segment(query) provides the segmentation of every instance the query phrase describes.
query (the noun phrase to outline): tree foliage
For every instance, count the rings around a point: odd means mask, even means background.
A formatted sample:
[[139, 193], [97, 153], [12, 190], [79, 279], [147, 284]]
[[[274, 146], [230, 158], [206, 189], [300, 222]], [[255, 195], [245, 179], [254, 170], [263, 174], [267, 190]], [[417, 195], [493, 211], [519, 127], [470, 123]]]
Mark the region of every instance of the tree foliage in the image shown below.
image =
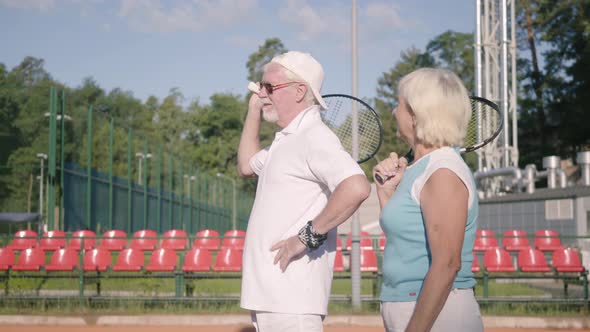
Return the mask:
[[519, 45], [522, 55], [519, 59], [520, 94], [519, 99], [519, 147], [521, 151], [521, 165], [535, 162], [539, 165], [543, 156], [552, 155], [559, 155], [563, 158], [575, 158], [575, 153], [590, 149], [590, 117], [586, 106], [590, 100], [588, 94], [590, 87], [590, 0], [569, 0], [556, 2], [545, 0], [524, 0], [517, 2], [517, 17]]
[[274, 56], [281, 54], [287, 51], [280, 39], [276, 38], [271, 38], [266, 40], [265, 40], [264, 44], [259, 47], [258, 51], [250, 55], [246, 64], [248, 71], [248, 80], [253, 82], [257, 82], [261, 80], [262, 76], [263, 66], [267, 63], [271, 61]]

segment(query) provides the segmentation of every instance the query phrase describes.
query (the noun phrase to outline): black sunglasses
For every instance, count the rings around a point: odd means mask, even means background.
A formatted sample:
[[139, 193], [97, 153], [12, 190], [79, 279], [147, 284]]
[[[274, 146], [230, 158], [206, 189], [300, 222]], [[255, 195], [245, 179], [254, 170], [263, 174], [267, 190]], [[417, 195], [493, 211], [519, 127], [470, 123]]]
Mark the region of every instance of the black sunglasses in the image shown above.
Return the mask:
[[282, 88], [293, 84], [299, 83], [301, 82], [289, 82], [273, 85], [271, 83], [265, 82], [261, 82], [260, 81], [259, 86], [262, 91], [263, 87], [267, 92], [269, 95], [274, 93], [273, 92], [275, 91]]

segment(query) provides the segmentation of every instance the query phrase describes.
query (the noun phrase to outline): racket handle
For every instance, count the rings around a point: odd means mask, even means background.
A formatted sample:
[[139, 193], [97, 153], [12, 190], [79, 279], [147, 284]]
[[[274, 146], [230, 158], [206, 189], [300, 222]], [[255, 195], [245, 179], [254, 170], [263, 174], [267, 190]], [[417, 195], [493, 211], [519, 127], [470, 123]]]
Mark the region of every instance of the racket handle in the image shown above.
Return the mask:
[[378, 173], [375, 174], [375, 179], [380, 183], [378, 184], [383, 185], [385, 181]]
[[[409, 165], [414, 159], [413, 151], [411, 148], [404, 156], [408, 163]], [[384, 179], [383, 178], [383, 177], [377, 173], [375, 173], [375, 179], [380, 183], [378, 184], [383, 185], [385, 181], [389, 180], [392, 177], [388, 177]]]

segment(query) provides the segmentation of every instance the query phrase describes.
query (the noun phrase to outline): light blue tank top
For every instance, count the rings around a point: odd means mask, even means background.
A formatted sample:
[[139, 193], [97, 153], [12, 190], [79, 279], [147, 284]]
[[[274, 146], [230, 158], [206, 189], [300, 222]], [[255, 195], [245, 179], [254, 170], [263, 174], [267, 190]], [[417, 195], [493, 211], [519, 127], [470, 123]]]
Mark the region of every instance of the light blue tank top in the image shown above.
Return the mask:
[[461, 267], [453, 283], [453, 288], [471, 288], [476, 284], [471, 268], [478, 210], [477, 192], [471, 172], [460, 156], [458, 149], [454, 149], [445, 147], [434, 151], [416, 161], [412, 166], [408, 167], [396, 191], [381, 211], [380, 224], [387, 238], [383, 262], [383, 281], [380, 299], [385, 302], [405, 302], [416, 301], [420, 293], [424, 279], [429, 269], [431, 262], [431, 256], [428, 244], [424, 221], [419, 203], [419, 199], [416, 195], [431, 174], [437, 169], [446, 168], [457, 174], [470, 190], [470, 199], [463, 245], [461, 255]]

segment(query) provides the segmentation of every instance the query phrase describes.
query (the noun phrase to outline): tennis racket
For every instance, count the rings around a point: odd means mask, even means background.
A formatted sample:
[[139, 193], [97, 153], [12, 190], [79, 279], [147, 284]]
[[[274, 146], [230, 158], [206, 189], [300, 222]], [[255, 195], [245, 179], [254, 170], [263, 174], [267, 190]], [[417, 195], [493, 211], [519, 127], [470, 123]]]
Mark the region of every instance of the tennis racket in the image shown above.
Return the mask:
[[[472, 113], [470, 121], [467, 127], [467, 132], [464, 141], [464, 145], [460, 150], [461, 153], [471, 152], [481, 148], [494, 140], [503, 129], [503, 119], [498, 105], [484, 98], [472, 96], [470, 97]], [[411, 163], [414, 158], [413, 151], [410, 149], [404, 157]], [[380, 174], [375, 174], [375, 179], [381, 184], [385, 183]]]
[[[336, 134], [344, 148], [348, 152], [355, 158], [358, 163], [362, 163], [372, 158], [377, 152], [382, 144], [383, 134], [383, 130], [381, 122], [375, 110], [365, 102], [352, 96], [341, 94], [328, 94], [322, 96], [329, 109], [320, 111], [323, 122]], [[356, 119], [354, 115], [356, 109]], [[355, 132], [354, 127], [358, 128]], [[354, 148], [356, 145], [356, 152]]]

